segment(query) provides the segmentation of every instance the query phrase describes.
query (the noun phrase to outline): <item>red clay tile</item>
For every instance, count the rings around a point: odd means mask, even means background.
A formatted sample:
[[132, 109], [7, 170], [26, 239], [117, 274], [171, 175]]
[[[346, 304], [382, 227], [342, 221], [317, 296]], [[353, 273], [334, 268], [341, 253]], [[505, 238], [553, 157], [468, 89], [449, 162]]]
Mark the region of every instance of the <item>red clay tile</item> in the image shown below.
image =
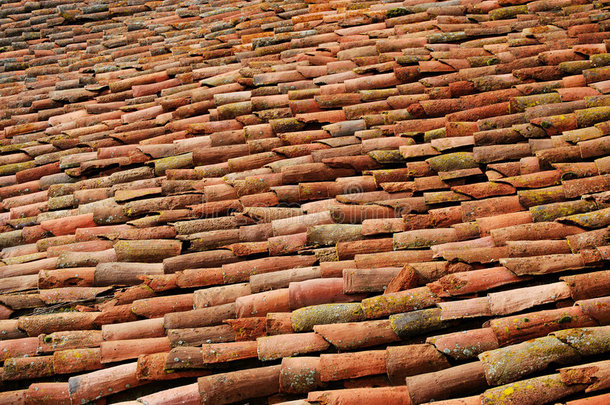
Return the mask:
[[500, 259], [500, 263], [516, 274], [519, 275], [532, 274], [536, 275], [562, 271], [580, 269], [584, 267], [585, 265], [582, 255], [564, 254], [557, 254], [553, 255], [548, 255], [519, 258], [512, 258]]
[[217, 403], [217, 404], [233, 402], [273, 394], [279, 392], [279, 376], [281, 365], [253, 369], [249, 369], [222, 374], [218, 374], [200, 378], [198, 381], [199, 391], [202, 395], [200, 400], [205, 404]]
[[190, 311], [166, 313], [164, 317], [164, 325], [166, 329], [175, 329], [194, 328], [220, 324], [225, 320], [235, 318], [236, 304], [234, 303], [207, 308], [198, 309]]
[[167, 351], [170, 349], [169, 338], [165, 337], [124, 340], [117, 340], [105, 342], [102, 342], [100, 346], [101, 354], [101, 362], [105, 363], [121, 361], [136, 358], [142, 354], [149, 354]]
[[[604, 24], [590, 5], [559, 4], [565, 16], [541, 2], [478, 2], [431, 6], [416, 0], [405, 3], [351, 5], [274, 3], [272, 8], [218, 1], [206, 8], [195, 5], [59, 7], [4, 4], [0, 14], [7, 17], [0, 30], [17, 40], [7, 46], [0, 102], [6, 112], [0, 122], [0, 192], [6, 212], [0, 216], [2, 257], [6, 273], [1, 285], [0, 325], [10, 341], [41, 333], [34, 362], [43, 365], [60, 352], [94, 354], [100, 343], [167, 338], [171, 345], [220, 345], [230, 360], [233, 348], [267, 335], [294, 336], [294, 331], [312, 332], [341, 350], [375, 346], [380, 352], [399, 339], [388, 320], [363, 321], [362, 298], [368, 315], [407, 310], [398, 296], [429, 287], [441, 295], [392, 318], [399, 333], [429, 332], [462, 319], [461, 346], [446, 354], [461, 361], [515, 338], [515, 343], [561, 328], [607, 322], [605, 272], [598, 269], [607, 257], [605, 230], [607, 78]], [[344, 369], [342, 391], [322, 384], [319, 377], [333, 371], [316, 356], [274, 372], [273, 388], [262, 401], [291, 401], [287, 394], [312, 392], [310, 400], [353, 403], [389, 401], [411, 403], [404, 377], [450, 366], [438, 348], [425, 344], [426, 350], [402, 355], [385, 373], [351, 378], [380, 371], [357, 362]], [[179, 346], [171, 351], [141, 356], [131, 373], [142, 382], [207, 375], [200, 348]], [[81, 394], [76, 381], [87, 374], [78, 370], [70, 385], [61, 367], [93, 367], [88, 362], [59, 366], [52, 384], [36, 381], [12, 396], [32, 403], [71, 403], [106, 395], [112, 372], [93, 378], [98, 387]], [[150, 395], [128, 390], [125, 403], [200, 403], [200, 386], [167, 383], [163, 388], [150, 384]], [[448, 295], [492, 289], [498, 259], [517, 272], [545, 272], [544, 279], [514, 276], [499, 290], [480, 297], [437, 302]], [[475, 319], [553, 302], [564, 309], [521, 315], [530, 321], [493, 319], [490, 329], [471, 329]], [[488, 393], [440, 403], [479, 405], [494, 396]], [[249, 400], [224, 396], [245, 390], [221, 388], [209, 402]], [[254, 362], [218, 362], [230, 376]], [[203, 32], [205, 45], [196, 53], [188, 36], [194, 29]], [[37, 315], [49, 305], [73, 306], [76, 311]], [[561, 280], [555, 272], [567, 267], [588, 270]], [[445, 360], [429, 371], [422, 366], [436, 358]], [[424, 323], [416, 328], [398, 324], [409, 319]], [[566, 310], [567, 293], [580, 304]], [[529, 356], [534, 368], [547, 364], [535, 356]], [[452, 278], [471, 287], [455, 290]], [[139, 17], [153, 22], [140, 29]], [[261, 388], [255, 377], [245, 384]], [[14, 377], [28, 373], [17, 366]], [[468, 386], [458, 381], [455, 393]], [[485, 345], [471, 341], [479, 334]], [[404, 388], [388, 388], [391, 380]], [[138, 314], [162, 318], [138, 319]]]
[[324, 351], [331, 345], [319, 335], [314, 332], [309, 333], [289, 334], [264, 337], [257, 338], [257, 350], [259, 359], [265, 361], [274, 360], [280, 358], [294, 356], [307, 353]]
[[[511, 394], [505, 395], [504, 401], [509, 404], [534, 404], [540, 401], [554, 401], [568, 395], [584, 390], [586, 386], [578, 384], [569, 386], [561, 382], [559, 374], [533, 378], [515, 383], [501, 386], [487, 390], [481, 395], [481, 402], [484, 404], [489, 403], [502, 395], [502, 391], [509, 390]], [[531, 387], [526, 395], [521, 388], [525, 385]]]
[[393, 405], [405, 405], [411, 403], [409, 397], [406, 387], [380, 387], [378, 388], [356, 388], [340, 390], [310, 392], [308, 395], [308, 401], [312, 401], [324, 403], [329, 405], [348, 404], [352, 405], [364, 401], [368, 403], [385, 403]]
[[129, 363], [122, 365], [116, 366], [84, 374], [78, 376], [70, 377], [69, 382], [70, 387], [69, 392], [71, 400], [84, 401], [90, 401], [107, 396], [111, 393], [121, 392], [129, 387], [133, 387], [142, 384], [136, 379], [137, 363]]
[[164, 336], [165, 332], [164, 333], [162, 318], [149, 319], [119, 324], [102, 325], [102, 336], [105, 341], [134, 339], [138, 338], [159, 337]]
[[447, 295], [462, 295], [493, 288], [501, 285], [519, 282], [521, 279], [517, 277], [510, 271], [503, 267], [495, 267], [497, 268], [484, 269], [450, 274], [443, 277], [437, 281], [429, 284], [430, 288], [438, 294]]
[[214, 363], [223, 363], [229, 361], [233, 361], [250, 358], [253, 358], [257, 356], [257, 343], [254, 341], [247, 341], [243, 342], [209, 344], [202, 346], [203, 356], [203, 360], [205, 364]]
[[25, 337], [23, 338], [7, 340], [0, 342], [0, 346], [2, 346], [2, 354], [0, 357], [3, 360], [10, 358], [14, 358], [34, 355], [37, 353], [38, 345], [38, 338], [31, 337], [27, 338]]
[[413, 289], [369, 298], [362, 301], [362, 305], [364, 313], [367, 319], [373, 319], [389, 315], [395, 313], [411, 311], [417, 309], [422, 309], [433, 305], [438, 302], [438, 298], [427, 286]]
[[290, 308], [289, 291], [288, 287], [283, 289], [276, 290], [249, 295], [237, 298], [235, 302], [237, 317], [263, 316], [270, 312], [277, 312], [288, 311]]
[[491, 231], [491, 235], [494, 239], [495, 245], [500, 245], [504, 244], [509, 240], [531, 240], [554, 239], [561, 239], [567, 236], [583, 232], [583, 230], [573, 226], [569, 226], [551, 222], [538, 222], [531, 224], [526, 224], [510, 226], [505, 228], [496, 229]]
[[607, 323], [608, 315], [608, 301], [607, 297], [602, 297], [604, 298], [600, 298], [578, 301], [577, 305], [581, 308], [582, 312], [588, 316], [590, 316], [601, 324]]
[[495, 334], [491, 328], [481, 328], [463, 332], [457, 332], [433, 337], [428, 339], [428, 342], [434, 345], [437, 350], [457, 360], [463, 360], [470, 359], [481, 353], [498, 348], [499, 344]]
[[325, 384], [320, 381], [320, 357], [287, 357], [282, 359], [280, 374], [280, 392], [292, 394], [303, 394], [319, 388], [324, 388]]
[[[422, 374], [417, 376], [407, 377], [406, 382], [407, 387], [412, 403], [420, 404], [435, 399], [443, 399], [453, 396], [463, 396], [473, 392], [477, 392], [487, 387], [483, 370], [483, 366], [478, 362], [473, 362], [430, 373]], [[439, 384], [430, 383], [437, 380]], [[455, 393], [457, 389], [460, 393]]]
[[54, 383], [50, 382], [44, 383], [32, 383], [25, 394], [29, 402], [33, 404], [42, 404], [47, 403], [57, 405], [66, 405], [70, 403], [68, 383]]
[[140, 381], [159, 381], [177, 379], [187, 377], [198, 377], [210, 373], [206, 370], [176, 370], [166, 371], [165, 368], [167, 359], [170, 354], [169, 352], [160, 352], [162, 353], [145, 354], [138, 357], [136, 378]]
[[490, 308], [493, 314], [504, 315], [517, 312], [538, 305], [568, 299], [570, 295], [570, 289], [565, 283], [561, 282], [540, 286], [521, 288], [517, 290], [519, 294], [519, 299], [512, 297], [505, 293], [500, 292], [489, 294]]
[[490, 321], [490, 326], [496, 334], [499, 342], [501, 346], [545, 335], [556, 330], [567, 328], [593, 326], [597, 324], [594, 319], [584, 314], [577, 306], [560, 309], [543, 311], [522, 315], [513, 316], [498, 319]]
[[385, 350], [374, 350], [372, 351], [364, 351], [356, 353], [330, 354], [322, 354], [320, 357], [320, 380], [325, 382], [351, 378], [356, 378], [368, 375], [383, 374], [386, 372], [386, 354]]

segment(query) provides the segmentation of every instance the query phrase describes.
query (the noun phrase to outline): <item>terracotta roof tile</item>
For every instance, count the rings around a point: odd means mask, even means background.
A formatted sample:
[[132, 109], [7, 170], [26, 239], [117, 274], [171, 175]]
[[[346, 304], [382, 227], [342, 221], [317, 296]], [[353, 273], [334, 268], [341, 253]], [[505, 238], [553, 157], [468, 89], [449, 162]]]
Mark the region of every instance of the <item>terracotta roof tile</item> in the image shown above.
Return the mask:
[[293, 404], [428, 403], [481, 405], [488, 403], [604, 403], [605, 362], [587, 364], [586, 356], [599, 356], [608, 351], [603, 337], [608, 323], [607, 240], [608, 65], [605, 5], [517, 1], [285, 2], [259, 3], [215, 0], [201, 4], [135, 1], [128, 4], [77, 2], [7, 3], [0, 5], [0, 55], [6, 62], [0, 72], [0, 266], [0, 346], [4, 364], [2, 401], [21, 403], [117, 402], [126, 404], [225, 403], [261, 398], [265, 402]]

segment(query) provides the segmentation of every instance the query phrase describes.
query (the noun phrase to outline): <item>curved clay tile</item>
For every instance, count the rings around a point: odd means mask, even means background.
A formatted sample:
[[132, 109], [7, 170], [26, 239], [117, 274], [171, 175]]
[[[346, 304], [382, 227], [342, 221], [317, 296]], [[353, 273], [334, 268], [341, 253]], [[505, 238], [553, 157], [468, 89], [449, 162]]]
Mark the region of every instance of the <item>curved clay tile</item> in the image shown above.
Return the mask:
[[606, 402], [594, 390], [605, 388], [605, 364], [587, 364], [578, 356], [607, 352], [604, 336], [609, 321], [607, 272], [608, 132], [610, 76], [604, 8], [572, 1], [454, 0], [435, 2], [247, 1], [91, 3], [53, 1], [0, 4], [0, 237], [0, 354], [9, 391], [0, 393], [0, 402], [65, 404], [102, 401], [153, 404], [257, 402], [351, 404], [373, 403], [469, 405]]

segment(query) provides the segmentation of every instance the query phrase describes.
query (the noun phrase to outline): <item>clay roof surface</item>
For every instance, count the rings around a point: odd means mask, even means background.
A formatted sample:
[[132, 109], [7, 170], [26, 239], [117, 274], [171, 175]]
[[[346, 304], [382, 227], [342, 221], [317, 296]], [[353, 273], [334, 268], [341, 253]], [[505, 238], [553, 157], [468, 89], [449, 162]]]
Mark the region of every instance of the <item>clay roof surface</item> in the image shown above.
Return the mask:
[[0, 405], [145, 404], [420, 405], [536, 405], [540, 404], [597, 405], [610, 404], [610, 6], [609, 0], [407, 0], [402, 2], [357, 0], [0, 1]]

